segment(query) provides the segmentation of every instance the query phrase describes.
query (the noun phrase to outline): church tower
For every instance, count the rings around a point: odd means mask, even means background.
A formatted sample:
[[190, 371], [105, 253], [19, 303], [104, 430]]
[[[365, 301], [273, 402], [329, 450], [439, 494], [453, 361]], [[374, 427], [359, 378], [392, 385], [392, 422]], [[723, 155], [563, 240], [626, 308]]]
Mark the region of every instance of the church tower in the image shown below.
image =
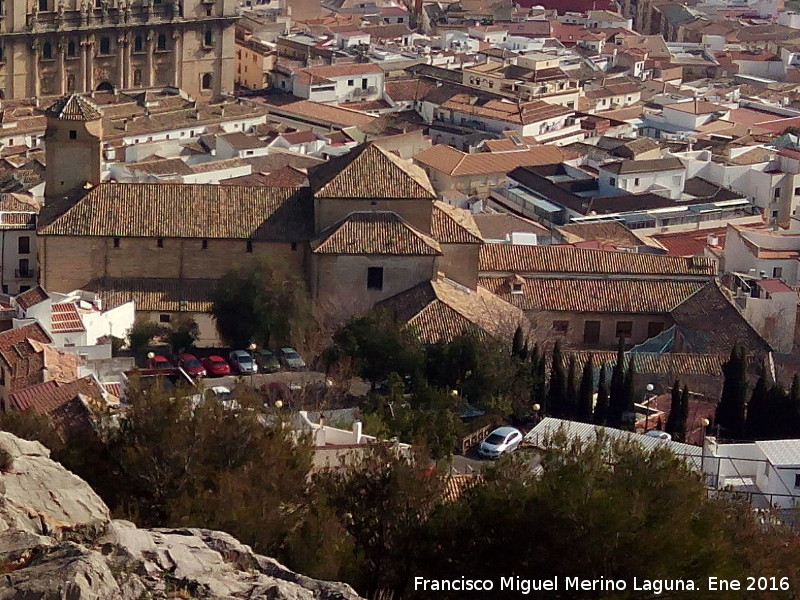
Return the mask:
[[60, 199], [81, 192], [87, 182], [93, 185], [99, 184], [101, 179], [102, 123], [102, 115], [99, 109], [88, 100], [80, 96], [73, 94], [59, 100], [45, 111], [47, 122], [45, 136], [46, 177], [45, 196], [46, 202]]

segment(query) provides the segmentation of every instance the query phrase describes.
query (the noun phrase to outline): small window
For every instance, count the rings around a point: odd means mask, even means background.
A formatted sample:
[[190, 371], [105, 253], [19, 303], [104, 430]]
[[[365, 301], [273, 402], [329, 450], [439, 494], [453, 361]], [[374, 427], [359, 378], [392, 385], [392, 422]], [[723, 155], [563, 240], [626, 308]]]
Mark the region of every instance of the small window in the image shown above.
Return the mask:
[[213, 33], [210, 29], [206, 29], [204, 33], [204, 46], [209, 47], [213, 46]]
[[291, 251], [297, 251], [297, 242], [291, 242]]
[[75, 57], [77, 54], [77, 46], [74, 40], [70, 40], [68, 43], [67, 48], [67, 56], [70, 57]]
[[600, 339], [601, 321], [585, 321], [583, 341], [586, 344], [598, 344]]
[[18, 254], [30, 254], [30, 236], [21, 236], [18, 240]]
[[163, 242], [163, 238], [157, 238], [157, 247], [159, 248], [163, 248], [164, 244]]
[[252, 253], [253, 251], [253, 244], [251, 240], [248, 240], [246, 244], [246, 252], [248, 253]]
[[353, 79], [349, 79], [347, 82], [347, 84], [349, 87], [353, 87], [354, 85], [354, 81]]
[[114, 237], [113, 242], [114, 249], [115, 248], [119, 248], [120, 246], [120, 238], [118, 237]]
[[135, 87], [138, 87], [142, 85], [142, 70], [137, 68], [138, 69], [134, 69], [133, 74], [133, 83]]
[[53, 52], [52, 48], [52, 44], [47, 40], [42, 46], [42, 58], [46, 60], [52, 59]]
[[167, 38], [165, 34], [164, 33], [160, 33], [157, 38], [157, 49], [160, 50], [167, 50]]
[[19, 292], [21, 293], [29, 290], [30, 288], [31, 290], [31, 286], [27, 285], [21, 285], [19, 288]]
[[48, 7], [49, 0], [39, 0], [38, 3], [38, 10], [41, 12], [45, 12], [49, 10], [49, 5]]
[[102, 37], [100, 41], [100, 54], [106, 55], [111, 53], [111, 42], [109, 37]]
[[383, 290], [383, 267], [369, 267], [367, 275], [367, 289]]
[[800, 488], [800, 473], [796, 473], [795, 478], [795, 488]]
[[74, 140], [78, 139], [77, 138], [77, 130], [69, 130], [69, 139]]
[[2, 286], [2, 293], [7, 294], [9, 289], [8, 285], [4, 284]]
[[654, 337], [658, 335], [663, 331], [664, 327], [664, 322], [648, 322], [648, 338]]
[[781, 189], [780, 187], [776, 187], [774, 190], [774, 197], [775, 199], [779, 199], [781, 194]]
[[137, 35], [134, 39], [134, 47], [133, 51], [136, 52], [142, 52], [143, 50], [143, 39], [141, 35]]
[[626, 339], [630, 338], [632, 335], [633, 322], [629, 321], [618, 321], [616, 324], [616, 337], [617, 339], [621, 338]]
[[796, 195], [800, 195], [800, 187], [798, 187], [794, 189], [794, 194]]
[[634, 181], [634, 186], [639, 186], [640, 184], [640, 178], [635, 178]]
[[610, 185], [615, 186], [616, 184], [616, 178], [612, 177], [609, 180]]
[[779, 213], [779, 211], [777, 210], [773, 210], [771, 213], [771, 217], [773, 218], [777, 218]]
[[781, 278], [782, 276], [782, 267], [774, 267], [772, 271], [772, 277], [775, 278]]
[[201, 88], [204, 90], [210, 90], [212, 87], [212, 76], [209, 72], [202, 75], [201, 84]]
[[168, 314], [160, 314], [159, 317], [159, 321], [162, 323], [170, 323], [172, 317]]
[[561, 334], [566, 334], [569, 329], [569, 321], [565, 320], [554, 320], [552, 323], [552, 328], [554, 333]]
[[207, 250], [208, 248], [208, 241], [207, 239], [203, 239], [201, 243], [201, 247], [203, 250]]

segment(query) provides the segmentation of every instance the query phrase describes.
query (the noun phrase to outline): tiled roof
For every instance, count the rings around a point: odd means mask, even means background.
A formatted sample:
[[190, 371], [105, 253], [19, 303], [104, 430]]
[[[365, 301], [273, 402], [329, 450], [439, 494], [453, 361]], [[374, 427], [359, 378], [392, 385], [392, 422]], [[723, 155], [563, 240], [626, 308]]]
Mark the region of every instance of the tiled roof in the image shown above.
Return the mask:
[[74, 94], [62, 98], [49, 107], [45, 112], [46, 115], [62, 120], [77, 121], [89, 121], [101, 119], [102, 115], [100, 111], [95, 105], [85, 98]]
[[24, 310], [26, 310], [39, 303], [48, 299], [49, 297], [46, 291], [42, 287], [38, 285], [21, 293], [15, 297], [16, 304]]
[[670, 157], [670, 158], [653, 159], [645, 160], [625, 160], [601, 166], [601, 169], [612, 173], [621, 174], [628, 174], [654, 172], [660, 172], [672, 170], [685, 169], [683, 163], [677, 158]]
[[277, 106], [268, 105], [270, 112], [280, 115], [284, 114], [297, 117], [303, 120], [314, 123], [327, 123], [342, 127], [356, 127], [363, 129], [376, 120], [376, 117], [359, 111], [343, 108], [333, 105], [329, 105], [308, 100], [301, 100]]
[[317, 197], [342, 198], [434, 199], [436, 195], [424, 171], [374, 144], [364, 144], [355, 148], [345, 155], [330, 160], [326, 163], [309, 169], [309, 179]]
[[504, 240], [513, 233], [530, 233], [547, 237], [551, 235], [548, 229], [537, 223], [510, 213], [480, 213], [473, 216], [475, 222], [479, 229], [484, 240]]
[[55, 333], [72, 333], [85, 331], [85, 327], [75, 304], [70, 302], [52, 303], [51, 330]]
[[313, 252], [320, 254], [369, 254], [392, 255], [437, 255], [442, 253], [437, 241], [413, 228], [394, 212], [379, 212], [355, 212], [327, 230], [316, 240], [312, 243]]
[[445, 144], [438, 144], [417, 154], [413, 159], [418, 163], [453, 176], [464, 176], [495, 173], [500, 173], [504, 174], [520, 166], [550, 164], [561, 163], [564, 159], [564, 154], [558, 147], [545, 145], [505, 152], [498, 152], [466, 153]]
[[629, 275], [675, 275], [711, 278], [715, 273], [715, 265], [710, 259], [697, 257], [689, 258], [613, 251], [581, 249], [568, 246], [540, 246], [497, 244], [489, 244], [481, 247], [479, 270], [485, 273], [509, 273], [513, 272], [528, 273], [557, 273], [561, 274], [578, 273]]
[[695, 101], [682, 102], [666, 105], [664, 108], [697, 115], [713, 113], [719, 111], [725, 111], [729, 110], [727, 107], [707, 101], [703, 101], [693, 100]]
[[453, 474], [446, 479], [443, 494], [443, 499], [447, 502], [454, 502], [460, 498], [464, 493], [482, 481], [482, 476], [478, 474]]
[[7, 350], [11, 348], [15, 345], [28, 339], [35, 340], [44, 343], [52, 343], [51, 338], [38, 322], [34, 322], [21, 327], [0, 332], [0, 351]]
[[447, 279], [441, 279], [425, 282], [379, 303], [379, 307], [387, 309], [398, 319], [409, 324], [424, 342], [450, 341], [461, 334], [471, 332], [510, 340], [518, 325], [527, 326], [527, 321], [522, 311], [480, 286], [475, 290], [471, 290]]
[[99, 278], [88, 283], [83, 289], [100, 293], [105, 305], [109, 305], [105, 298], [112, 297], [117, 304], [133, 300], [137, 311], [170, 312], [208, 312], [212, 305], [210, 297], [217, 284], [217, 280], [209, 279], [193, 279], [105, 278]]
[[665, 248], [670, 255], [677, 256], [702, 256], [709, 246], [708, 242], [709, 236], [716, 237], [718, 247], [724, 246], [727, 227], [714, 228], [672, 233], [651, 235], [652, 239]]
[[617, 248], [630, 248], [645, 245], [644, 241], [621, 223], [614, 221], [608, 222], [586, 223], [573, 223], [559, 227], [558, 231], [567, 243], [574, 243], [584, 241], [597, 241], [605, 245]]
[[531, 101], [519, 104], [496, 99], [491, 99], [483, 103], [473, 102], [470, 94], [462, 93], [454, 96], [442, 104], [442, 108], [453, 110], [462, 113], [517, 124], [530, 124], [560, 116], [573, 115], [574, 111], [562, 106], [538, 100]]
[[107, 183], [96, 186], [76, 202], [54, 202], [53, 214], [43, 217], [39, 235], [188, 238], [247, 239], [267, 241], [308, 239], [311, 233], [312, 215], [311, 199], [305, 194], [289, 188], [226, 186], [207, 184], [140, 184], [136, 183], [116, 184]]
[[25, 194], [8, 193], [0, 194], [0, 211], [5, 212], [39, 213], [40, 208], [33, 198]]
[[481, 233], [476, 224], [472, 214], [467, 210], [454, 207], [440, 201], [435, 201], [432, 217], [432, 237], [442, 243], [483, 243]]
[[270, 187], [291, 188], [295, 188], [303, 186], [308, 180], [307, 174], [303, 171], [288, 165], [264, 176], [261, 185]]
[[394, 80], [390, 79], [385, 82], [385, 96], [396, 102], [405, 101], [411, 101], [420, 99], [436, 87], [435, 83], [428, 80], [420, 79], [410, 79]]
[[625, 279], [593, 279], [577, 278], [573, 279], [543, 278], [525, 279], [522, 285], [522, 294], [512, 293], [506, 277], [481, 277], [478, 283], [521, 309], [528, 311], [532, 310], [584, 312], [641, 313], [651, 314], [668, 313], [702, 287], [704, 282]]
[[[639, 352], [627, 352], [626, 358], [633, 358], [636, 373], [653, 374], [701, 375], [721, 376], [723, 364], [728, 360], [728, 355], [716, 354], [672, 353]], [[578, 365], [582, 366], [591, 356], [595, 369], [603, 364], [613, 368], [616, 362], [616, 351], [576, 351], [564, 353], [565, 363], [569, 360], [569, 356], [574, 356]]]
[[67, 383], [56, 381], [50, 381], [27, 387], [10, 394], [8, 400], [11, 407], [18, 411], [31, 410], [38, 415], [46, 415], [50, 414], [80, 394], [84, 396], [89, 400], [100, 404], [104, 403], [102, 391], [93, 376], [89, 376]]

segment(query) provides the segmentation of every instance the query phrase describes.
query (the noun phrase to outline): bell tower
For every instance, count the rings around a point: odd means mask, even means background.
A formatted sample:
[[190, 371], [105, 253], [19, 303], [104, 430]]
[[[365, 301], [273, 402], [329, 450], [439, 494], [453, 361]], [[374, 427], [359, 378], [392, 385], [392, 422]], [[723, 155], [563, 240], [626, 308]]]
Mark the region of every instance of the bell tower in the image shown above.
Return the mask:
[[102, 115], [99, 109], [88, 100], [78, 95], [72, 94], [59, 100], [45, 111], [47, 122], [45, 136], [46, 177], [45, 192], [45, 201], [49, 202], [78, 194], [83, 190], [87, 182], [93, 185], [99, 184], [101, 179], [102, 143]]

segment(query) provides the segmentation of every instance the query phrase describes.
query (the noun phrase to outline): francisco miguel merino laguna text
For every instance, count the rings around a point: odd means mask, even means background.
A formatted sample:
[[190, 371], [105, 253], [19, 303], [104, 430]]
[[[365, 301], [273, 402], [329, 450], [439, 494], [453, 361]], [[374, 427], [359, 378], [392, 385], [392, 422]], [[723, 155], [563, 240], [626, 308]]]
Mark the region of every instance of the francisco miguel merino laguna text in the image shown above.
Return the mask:
[[518, 576], [501, 577], [498, 581], [490, 579], [470, 579], [465, 577], [454, 579], [428, 579], [420, 577], [414, 577], [414, 591], [494, 591], [516, 591], [523, 595], [540, 591], [649, 591], [656, 595], [669, 591], [693, 591], [698, 589], [694, 580], [668, 579], [640, 579], [635, 577], [629, 582], [622, 579], [599, 578], [595, 579], [586, 579], [579, 577], [557, 577], [542, 579], [528, 579]]

